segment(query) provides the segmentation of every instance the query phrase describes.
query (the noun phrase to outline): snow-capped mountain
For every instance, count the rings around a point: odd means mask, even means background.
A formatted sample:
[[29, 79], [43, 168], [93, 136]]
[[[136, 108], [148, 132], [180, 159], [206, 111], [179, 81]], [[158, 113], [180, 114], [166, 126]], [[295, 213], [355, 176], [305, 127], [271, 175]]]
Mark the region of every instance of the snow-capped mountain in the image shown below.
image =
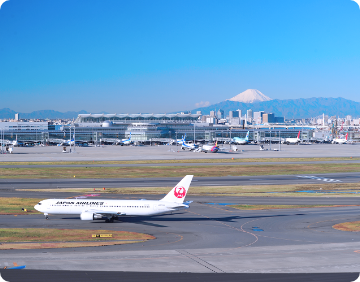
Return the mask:
[[239, 94], [228, 100], [231, 101], [246, 103], [263, 102], [272, 100], [272, 99], [262, 93], [258, 90], [254, 89], [249, 89]]

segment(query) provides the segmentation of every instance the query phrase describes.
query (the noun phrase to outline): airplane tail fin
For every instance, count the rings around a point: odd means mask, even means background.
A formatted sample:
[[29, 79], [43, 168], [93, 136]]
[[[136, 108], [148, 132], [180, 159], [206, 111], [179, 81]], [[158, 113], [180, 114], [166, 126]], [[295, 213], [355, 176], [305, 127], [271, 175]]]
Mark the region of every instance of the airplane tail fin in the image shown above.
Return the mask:
[[345, 137], [346, 141], [348, 140], [348, 132]]
[[186, 175], [167, 195], [162, 199], [160, 200], [162, 201], [178, 203], [183, 203], [186, 195], [191, 183], [193, 176], [194, 175]]
[[246, 136], [245, 140], [248, 141], [249, 137], [249, 130], [246, 135]]
[[300, 139], [300, 132], [299, 130], [297, 137], [297, 139]]

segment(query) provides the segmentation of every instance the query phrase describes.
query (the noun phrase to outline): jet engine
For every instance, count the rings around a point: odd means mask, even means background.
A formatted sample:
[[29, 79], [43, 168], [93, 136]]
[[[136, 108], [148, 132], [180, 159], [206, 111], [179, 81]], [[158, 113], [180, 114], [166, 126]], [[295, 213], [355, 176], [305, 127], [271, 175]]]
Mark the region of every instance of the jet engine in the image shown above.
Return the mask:
[[95, 220], [102, 219], [103, 217], [102, 215], [98, 214], [94, 213], [96, 214], [89, 212], [82, 212], [80, 215], [81, 220]]

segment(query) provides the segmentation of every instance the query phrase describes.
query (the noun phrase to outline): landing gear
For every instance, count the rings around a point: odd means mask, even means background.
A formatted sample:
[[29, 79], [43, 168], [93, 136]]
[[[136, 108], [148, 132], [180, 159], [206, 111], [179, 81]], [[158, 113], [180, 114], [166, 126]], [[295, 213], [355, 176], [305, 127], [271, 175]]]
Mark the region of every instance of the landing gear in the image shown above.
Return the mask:
[[106, 218], [105, 221], [107, 223], [112, 223], [115, 221], [113, 220], [117, 218], [113, 217], [110, 217], [112, 218]]
[[44, 216], [45, 214], [45, 219], [48, 220], [49, 218], [48, 214], [45, 213]]

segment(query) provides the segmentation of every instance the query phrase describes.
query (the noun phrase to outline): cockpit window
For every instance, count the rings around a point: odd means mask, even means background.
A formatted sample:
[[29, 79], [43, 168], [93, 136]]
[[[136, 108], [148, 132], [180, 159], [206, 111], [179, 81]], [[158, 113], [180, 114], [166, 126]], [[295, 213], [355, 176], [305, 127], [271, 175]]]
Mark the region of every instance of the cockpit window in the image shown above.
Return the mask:
[[41, 205], [41, 202], [39, 202], [38, 205]]

